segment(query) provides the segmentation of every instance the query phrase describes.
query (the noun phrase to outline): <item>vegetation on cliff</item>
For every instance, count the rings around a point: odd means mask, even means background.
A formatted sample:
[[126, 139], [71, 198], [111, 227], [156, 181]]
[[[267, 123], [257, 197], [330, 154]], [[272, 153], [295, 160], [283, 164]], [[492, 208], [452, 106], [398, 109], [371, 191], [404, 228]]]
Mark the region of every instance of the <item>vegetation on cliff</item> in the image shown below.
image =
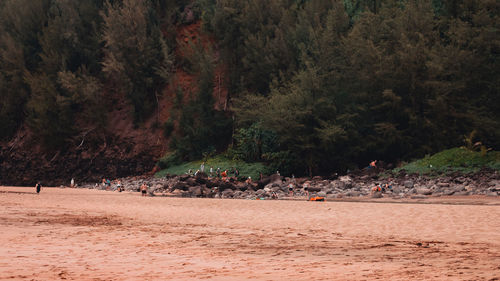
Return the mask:
[[[271, 169], [277, 168], [284, 174], [317, 174], [341, 171], [363, 165], [374, 159], [396, 162], [420, 157], [463, 144], [463, 138], [471, 133], [487, 147], [498, 150], [500, 143], [499, 42], [500, 2], [493, 0], [275, 0], [197, 0], [51, 1], [7, 0], [0, 3], [0, 139], [9, 140], [25, 123], [47, 150], [63, 150], [78, 135], [101, 132], [109, 125], [106, 119], [118, 96], [124, 96], [130, 104], [136, 125], [160, 114], [159, 99], [171, 99], [170, 120], [156, 127], [163, 127], [171, 150], [169, 164], [200, 159], [205, 155], [226, 150], [234, 159], [267, 163]], [[200, 21], [205, 36], [211, 39], [201, 42], [187, 42], [193, 51], [189, 56], [180, 51], [176, 35], [179, 27]], [[182, 70], [195, 77], [192, 87], [165, 94], [163, 89], [170, 84], [173, 73]], [[227, 105], [223, 109], [215, 106], [215, 89], [227, 91]]]

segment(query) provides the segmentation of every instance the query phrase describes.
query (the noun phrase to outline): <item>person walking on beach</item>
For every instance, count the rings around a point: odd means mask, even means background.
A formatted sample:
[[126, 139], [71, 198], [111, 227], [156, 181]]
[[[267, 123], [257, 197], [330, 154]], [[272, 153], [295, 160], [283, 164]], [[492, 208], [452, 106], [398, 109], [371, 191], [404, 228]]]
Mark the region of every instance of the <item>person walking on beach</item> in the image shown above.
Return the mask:
[[304, 183], [303, 187], [304, 193], [306, 197], [309, 197], [309, 183], [307, 182], [305, 183]]
[[144, 183], [143, 183], [140, 188], [141, 192], [141, 196], [147, 196], [147, 185]]
[[291, 182], [288, 186], [289, 194], [289, 196], [292, 196], [293, 198], [294, 194], [294, 186]]
[[123, 190], [121, 183], [121, 182], [119, 179], [117, 182], [117, 188], [118, 192], [122, 192]]
[[41, 190], [41, 186], [42, 187], [40, 182], [37, 182], [35, 186], [36, 190], [36, 193], [39, 194]]

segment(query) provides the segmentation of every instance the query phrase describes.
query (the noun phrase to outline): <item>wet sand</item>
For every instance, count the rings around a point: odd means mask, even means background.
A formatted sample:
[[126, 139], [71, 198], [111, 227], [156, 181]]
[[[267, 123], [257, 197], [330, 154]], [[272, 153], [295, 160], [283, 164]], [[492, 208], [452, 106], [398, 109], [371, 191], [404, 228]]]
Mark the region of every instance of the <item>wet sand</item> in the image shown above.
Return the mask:
[[141, 197], [139, 193], [123, 193], [81, 189], [44, 188], [38, 196], [33, 188], [0, 187], [0, 280], [218, 280], [491, 280], [500, 280], [500, 198], [468, 198], [429, 200], [422, 203], [446, 203], [442, 204], [422, 204], [357, 202], [327, 202], [203, 199], [152, 197]]

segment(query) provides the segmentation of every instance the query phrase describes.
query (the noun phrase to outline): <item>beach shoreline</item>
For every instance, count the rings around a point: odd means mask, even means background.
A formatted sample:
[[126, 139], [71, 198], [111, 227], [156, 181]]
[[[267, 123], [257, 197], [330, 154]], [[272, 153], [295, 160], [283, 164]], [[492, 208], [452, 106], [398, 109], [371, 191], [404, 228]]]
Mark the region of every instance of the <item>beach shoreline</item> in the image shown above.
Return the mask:
[[348, 202], [344, 201], [308, 202], [304, 200], [256, 200], [159, 197], [143, 197], [137, 192], [116, 192], [78, 188], [43, 188], [38, 196], [32, 187], [0, 187], [0, 239], [5, 242], [0, 247], [0, 279], [19, 280], [189, 280], [197, 279], [228, 280], [419, 280], [493, 280], [500, 277], [500, 220], [500, 209], [498, 197], [467, 197], [443, 198], [441, 203], [404, 202], [377, 204], [381, 199], [369, 199], [363, 202]]

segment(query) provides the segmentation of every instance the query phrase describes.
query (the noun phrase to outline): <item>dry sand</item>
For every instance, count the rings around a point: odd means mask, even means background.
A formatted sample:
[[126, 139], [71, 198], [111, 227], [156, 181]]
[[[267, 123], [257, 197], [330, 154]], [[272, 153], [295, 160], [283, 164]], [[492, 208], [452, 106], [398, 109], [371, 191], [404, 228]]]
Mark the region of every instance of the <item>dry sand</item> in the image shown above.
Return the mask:
[[[122, 193], [80, 189], [44, 188], [39, 196], [34, 193], [34, 188], [0, 187], [0, 280], [197, 280], [201, 279], [224, 280], [500, 280], [500, 199], [484, 199], [485, 205], [468, 205], [463, 198], [460, 205], [350, 202], [265, 201], [142, 197], [137, 193]], [[474, 203], [482, 202], [476, 198]]]

